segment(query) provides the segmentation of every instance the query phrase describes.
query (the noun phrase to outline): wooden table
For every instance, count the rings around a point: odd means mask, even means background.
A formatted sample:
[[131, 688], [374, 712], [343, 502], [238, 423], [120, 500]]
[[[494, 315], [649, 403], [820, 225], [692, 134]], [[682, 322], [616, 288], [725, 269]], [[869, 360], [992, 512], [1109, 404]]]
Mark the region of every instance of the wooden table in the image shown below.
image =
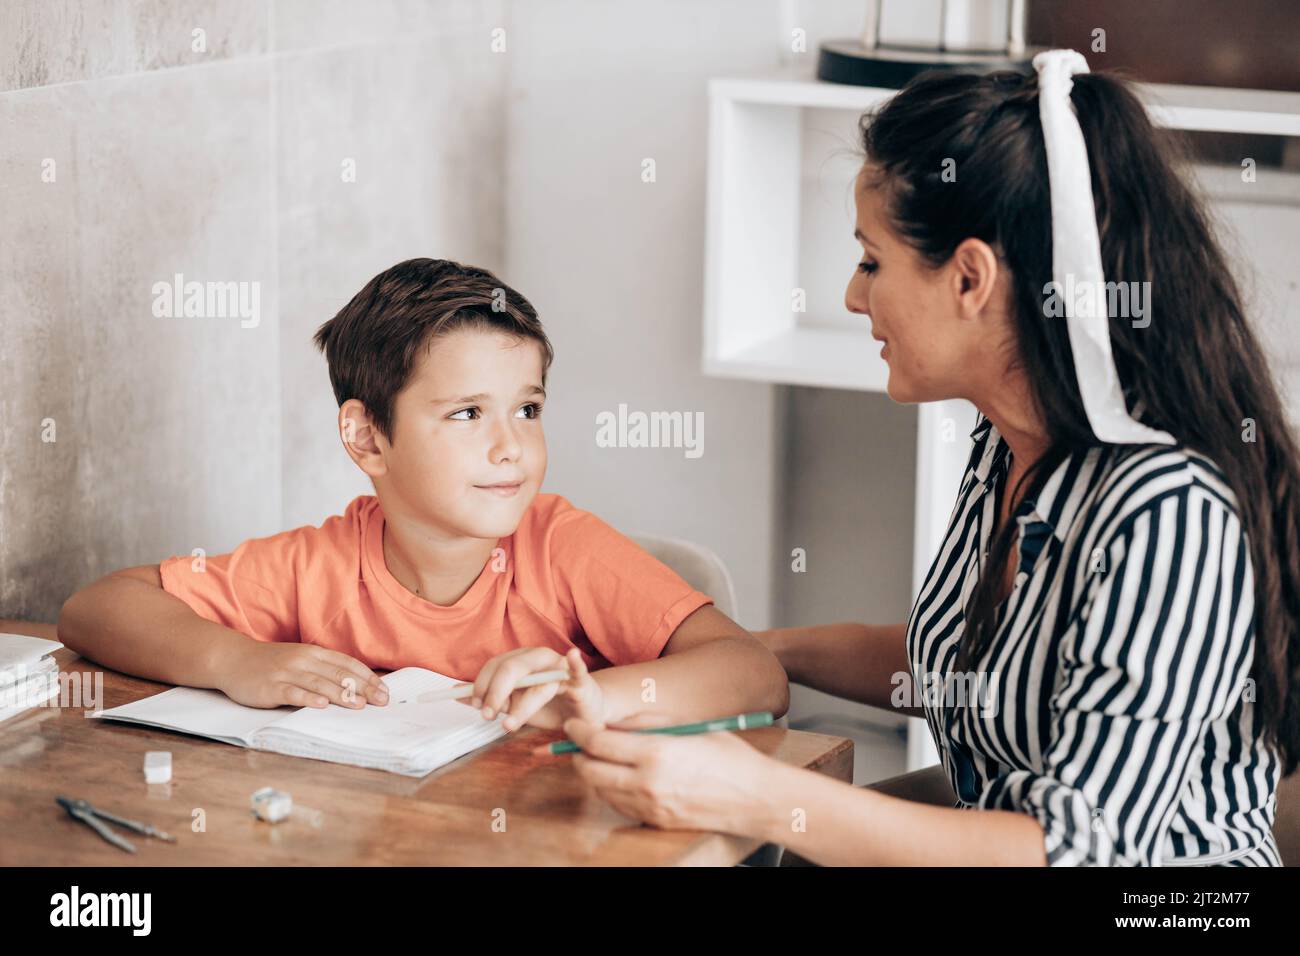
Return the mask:
[[[563, 734], [528, 727], [420, 778], [244, 749], [201, 738], [85, 717], [83, 707], [38, 707], [0, 724], [0, 865], [732, 865], [756, 850], [759, 841], [711, 832], [660, 830], [640, 825], [616, 812], [588, 790], [565, 759], [532, 755], [531, 748]], [[852, 778], [853, 746], [848, 739], [773, 727], [744, 733], [743, 739], [775, 758], [847, 781]], [[107, 843], [54, 802], [57, 794], [83, 798], [109, 813], [154, 824], [178, 839], [171, 844], [124, 832], [139, 850], [133, 856]], [[63, 648], [54, 654], [63, 673], [103, 674], [102, 708], [114, 707], [168, 689], [165, 685], [103, 669]], [[274, 826], [256, 819], [249, 810], [250, 793], [268, 784], [293, 795], [295, 816]], [[148, 750], [171, 751], [174, 775], [170, 784], [145, 784], [142, 768]], [[0, 622], [0, 630], [53, 638], [53, 626]]]

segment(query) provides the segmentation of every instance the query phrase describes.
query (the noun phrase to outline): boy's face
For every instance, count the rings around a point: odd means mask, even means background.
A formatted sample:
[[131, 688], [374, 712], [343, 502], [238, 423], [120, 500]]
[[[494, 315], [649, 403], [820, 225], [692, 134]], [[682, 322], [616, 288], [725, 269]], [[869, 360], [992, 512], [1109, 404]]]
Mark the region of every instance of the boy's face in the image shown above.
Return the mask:
[[496, 538], [511, 535], [539, 489], [546, 469], [547, 455], [540, 415], [544, 398], [542, 383], [542, 349], [536, 341], [486, 329], [460, 329], [433, 340], [420, 356], [409, 381], [394, 401], [393, 442], [380, 439], [387, 471], [375, 484], [382, 497], [395, 494], [405, 511], [454, 537]]

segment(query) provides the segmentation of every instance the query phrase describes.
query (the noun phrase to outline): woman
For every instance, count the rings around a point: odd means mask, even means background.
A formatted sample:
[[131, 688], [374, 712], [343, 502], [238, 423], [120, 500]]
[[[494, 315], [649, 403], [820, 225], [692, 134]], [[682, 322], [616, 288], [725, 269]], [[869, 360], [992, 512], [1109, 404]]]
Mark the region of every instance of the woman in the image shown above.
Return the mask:
[[[663, 739], [568, 722], [565, 730], [584, 748], [577, 770], [614, 808], [658, 826], [720, 830], [761, 838], [825, 864], [1281, 865], [1271, 832], [1277, 783], [1300, 756], [1300, 456], [1266, 363], [1203, 208], [1180, 178], [1139, 102], [1121, 81], [1092, 73], [1073, 50], [1037, 56], [1034, 75], [934, 75], [918, 78], [862, 124], [866, 160], [856, 183], [857, 230], [864, 255], [847, 289], [846, 307], [869, 318], [890, 370], [888, 394], [899, 403], [965, 397], [980, 409], [972, 452], [948, 530], [906, 625], [796, 627], [763, 634], [797, 682], [877, 706], [892, 707], [898, 674], [942, 691], [903, 711], [926, 717], [958, 801], [953, 808], [908, 802], [783, 765], [728, 734]], [[1142, 300], [1106, 302], [1102, 276]]]

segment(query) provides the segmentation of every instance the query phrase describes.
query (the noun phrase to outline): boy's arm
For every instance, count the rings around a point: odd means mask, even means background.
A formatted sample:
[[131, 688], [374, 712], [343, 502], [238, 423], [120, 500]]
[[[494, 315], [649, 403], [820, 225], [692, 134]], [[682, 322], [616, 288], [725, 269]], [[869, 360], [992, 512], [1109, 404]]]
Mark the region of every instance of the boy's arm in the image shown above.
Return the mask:
[[[488, 719], [508, 705], [507, 718], [512, 726], [526, 721], [536, 726], [559, 727], [563, 711], [591, 708], [595, 719], [610, 722], [678, 723], [764, 710], [783, 715], [788, 708], [788, 684], [779, 660], [762, 643], [715, 608], [710, 598], [640, 546], [595, 516], [563, 504], [539, 536], [538, 563], [550, 571], [550, 594], [570, 633], [582, 633], [588, 645], [587, 654], [616, 664], [586, 675], [574, 675], [562, 656], [550, 648], [517, 648], [486, 663], [475, 680], [476, 697]], [[526, 674], [564, 666], [572, 672], [563, 688], [527, 688], [516, 695], [515, 683]]]
[[[609, 667], [589, 674], [576, 648], [563, 657], [551, 648], [533, 647], [506, 652], [485, 664], [475, 681], [475, 696], [467, 703], [482, 710], [485, 719], [504, 714], [507, 731], [527, 723], [539, 728], [558, 729], [567, 717], [575, 715], [628, 729], [684, 723], [769, 709], [778, 718], [786, 713], [789, 702], [787, 676], [774, 655], [764, 645], [710, 605], [704, 605], [683, 619], [670, 637], [658, 659]], [[563, 696], [557, 696], [557, 684], [516, 689], [519, 681], [529, 673], [565, 668], [572, 674]]]
[[681, 723], [755, 711], [770, 711], [778, 718], [788, 711], [789, 697], [787, 675], [774, 654], [757, 639], [711, 605], [704, 605], [684, 619], [671, 636], [657, 660], [602, 669], [591, 674], [601, 688], [605, 700], [606, 718], [610, 723]]
[[352, 707], [386, 703], [387, 692], [379, 678], [362, 663], [339, 652], [309, 645], [260, 642], [199, 615], [184, 601], [163, 589], [159, 566], [141, 566], [114, 572], [77, 592], [63, 605], [57, 627], [59, 640], [69, 648], [112, 669], [171, 684], [218, 689], [240, 703], [260, 707], [289, 705], [325, 707], [329, 702]]
[[185, 602], [164, 590], [157, 564], [126, 569], [109, 574], [72, 595], [63, 606], [57, 622], [59, 641], [83, 656], [115, 670], [171, 684], [217, 689], [222, 658], [238, 652], [249, 639], [233, 630], [200, 617]]

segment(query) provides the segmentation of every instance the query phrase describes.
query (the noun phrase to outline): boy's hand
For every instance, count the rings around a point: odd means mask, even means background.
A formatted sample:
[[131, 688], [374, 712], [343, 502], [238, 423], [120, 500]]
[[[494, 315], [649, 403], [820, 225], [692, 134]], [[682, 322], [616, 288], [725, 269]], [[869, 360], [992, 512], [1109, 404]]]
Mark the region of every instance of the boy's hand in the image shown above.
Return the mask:
[[323, 708], [332, 703], [355, 709], [362, 709], [367, 702], [376, 705], [386, 705], [389, 699], [386, 685], [365, 665], [346, 654], [309, 644], [259, 642], [251, 639], [237, 653], [223, 662], [217, 687], [232, 699], [247, 706], [270, 708], [287, 705]]
[[[527, 723], [550, 729], [558, 728], [570, 716], [603, 725], [605, 716], [604, 699], [600, 686], [590, 675], [579, 651], [574, 647], [564, 656], [549, 648], [533, 647], [513, 650], [494, 657], [483, 666], [474, 683], [474, 695], [469, 704], [480, 709], [484, 719], [492, 719], [498, 714], [503, 714], [502, 727], [511, 732]], [[518, 681], [530, 674], [554, 669], [567, 669], [570, 677], [566, 680], [516, 689]]]

